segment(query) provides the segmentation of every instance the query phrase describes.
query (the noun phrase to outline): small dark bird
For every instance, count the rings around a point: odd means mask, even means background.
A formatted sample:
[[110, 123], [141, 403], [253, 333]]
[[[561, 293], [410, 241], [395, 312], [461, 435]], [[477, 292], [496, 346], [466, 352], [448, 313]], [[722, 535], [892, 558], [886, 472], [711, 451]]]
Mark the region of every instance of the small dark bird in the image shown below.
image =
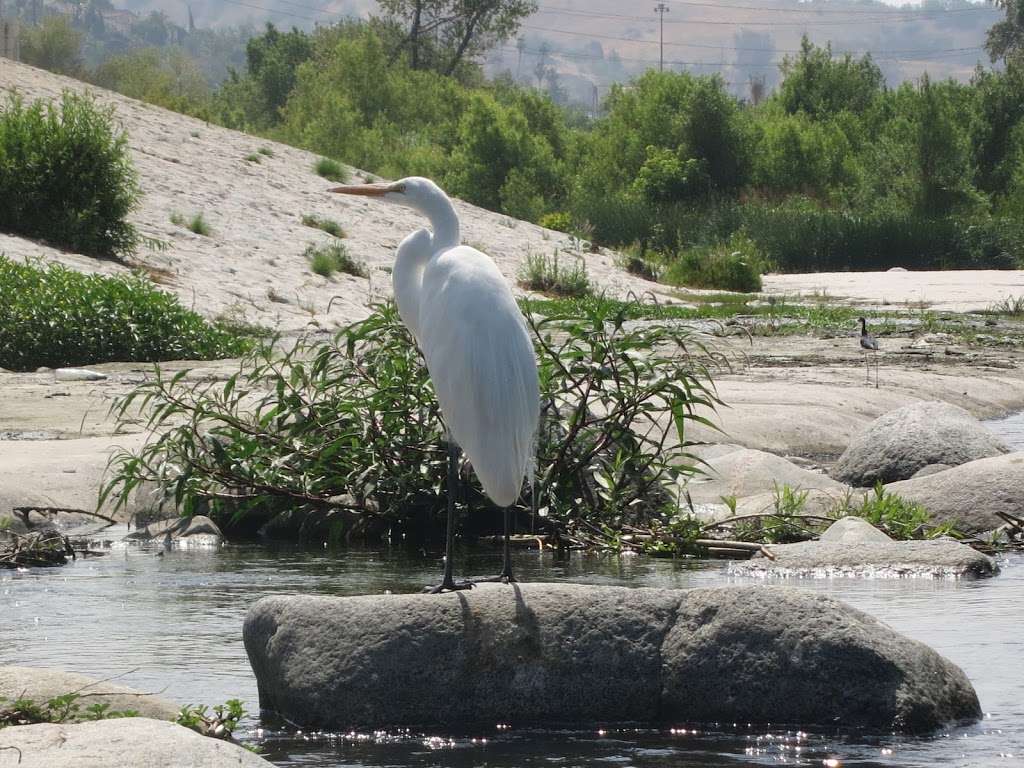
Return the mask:
[[857, 319], [861, 325], [860, 346], [864, 350], [866, 369], [866, 381], [870, 384], [870, 367], [868, 353], [873, 353], [875, 357], [876, 377], [875, 386], [878, 387], [878, 363], [877, 354], [879, 350], [878, 340], [868, 332], [865, 318], [861, 317]]

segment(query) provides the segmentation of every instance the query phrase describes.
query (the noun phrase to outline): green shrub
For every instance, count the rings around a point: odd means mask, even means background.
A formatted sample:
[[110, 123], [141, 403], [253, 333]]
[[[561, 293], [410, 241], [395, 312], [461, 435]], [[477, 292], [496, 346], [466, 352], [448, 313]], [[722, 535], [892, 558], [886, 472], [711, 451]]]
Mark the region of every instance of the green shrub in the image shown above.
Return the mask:
[[139, 194], [135, 172], [129, 157], [126, 136], [115, 129], [112, 108], [100, 108], [89, 98], [65, 91], [59, 104], [36, 102], [26, 107], [18, 96], [10, 96], [0, 110], [0, 212], [0, 231], [39, 238], [58, 246], [93, 256], [122, 257], [133, 252], [139, 237], [126, 217], [136, 206]]
[[0, 255], [0, 367], [16, 370], [31, 370], [41, 366], [60, 367], [115, 361], [156, 361], [182, 359], [216, 359], [239, 355], [249, 343], [236, 335], [205, 321], [201, 316], [182, 307], [175, 297], [156, 288], [149, 280], [135, 274], [112, 277], [83, 274], [54, 263], [46, 266], [16, 262]]
[[557, 249], [551, 257], [541, 254], [528, 254], [524, 267], [520, 275], [519, 284], [525, 289], [542, 293], [565, 297], [581, 297], [593, 293], [582, 258], [572, 257], [575, 262], [573, 266], [566, 267], [560, 263]]
[[368, 277], [369, 273], [367, 267], [353, 258], [343, 243], [332, 243], [324, 245], [309, 245], [303, 255], [309, 260], [312, 272], [328, 278], [336, 272], [341, 272], [360, 277]]
[[327, 158], [321, 158], [314, 164], [314, 169], [317, 174], [322, 177], [335, 182], [343, 183], [347, 181], [348, 175], [344, 167], [335, 160]]
[[727, 242], [711, 246], [693, 248], [685, 252], [665, 268], [661, 279], [666, 283], [697, 288], [710, 288], [747, 293], [760, 291], [762, 286], [761, 276], [763, 267], [763, 260], [753, 241], [741, 234], [736, 234]]
[[572, 229], [572, 218], [570, 214], [566, 212], [553, 212], [541, 216], [538, 221], [539, 226], [548, 229], [569, 233]]
[[302, 222], [305, 226], [321, 230], [339, 238], [346, 238], [346, 233], [340, 224], [332, 220], [323, 218], [313, 215], [303, 215]]
[[267, 157], [274, 157], [274, 151], [268, 147], [261, 147], [258, 149], [258, 153]]
[[[310, 336], [287, 352], [272, 344], [261, 345], [242, 361], [239, 373], [225, 383], [195, 385], [162, 375], [139, 386], [114, 406], [122, 421], [142, 416], [154, 438], [136, 454], [124, 453], [115, 459], [105, 493], [124, 500], [139, 482], [155, 480], [173, 494], [183, 514], [208, 513], [238, 534], [262, 528], [274, 536], [314, 535], [337, 540], [380, 539], [397, 530], [412, 541], [425, 535], [423, 520], [441, 521], [445, 505], [445, 432], [427, 372], [414, 342], [391, 304], [375, 307], [369, 318], [345, 328], [332, 341]], [[556, 531], [562, 540], [615, 548], [625, 525], [666, 522], [678, 512], [678, 480], [694, 471], [695, 460], [688, 454], [689, 425], [705, 419], [697, 414], [719, 403], [703, 363], [705, 352], [692, 334], [674, 322], [626, 323], [621, 304], [595, 301], [588, 306], [526, 319], [537, 353], [543, 411], [536, 447], [537, 532]], [[477, 522], [489, 504], [473, 476], [467, 488]], [[525, 492], [519, 514], [528, 509], [530, 494]]]
[[874, 486], [873, 495], [866, 495], [859, 507], [854, 507], [847, 504], [845, 509], [840, 510], [836, 515], [849, 514], [861, 517], [882, 530], [895, 540], [927, 539], [957, 533], [951, 524], [934, 525], [926, 508], [919, 503], [906, 500], [895, 494], [886, 492], [882, 484], [878, 483]]
[[256, 164], [260, 164], [262, 160], [262, 156], [257, 153], [251, 153], [244, 158], [248, 162]]

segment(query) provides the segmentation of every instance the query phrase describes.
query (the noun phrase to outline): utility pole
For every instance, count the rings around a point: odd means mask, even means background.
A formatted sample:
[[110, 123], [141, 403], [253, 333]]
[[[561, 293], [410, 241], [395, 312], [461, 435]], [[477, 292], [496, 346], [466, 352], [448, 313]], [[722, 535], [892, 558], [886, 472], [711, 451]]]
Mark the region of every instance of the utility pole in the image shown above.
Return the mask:
[[663, 2], [659, 2], [657, 6], [654, 8], [654, 12], [658, 13], [660, 17], [660, 42], [659, 65], [659, 71], [663, 72], [664, 68], [664, 14], [670, 11], [668, 6]]

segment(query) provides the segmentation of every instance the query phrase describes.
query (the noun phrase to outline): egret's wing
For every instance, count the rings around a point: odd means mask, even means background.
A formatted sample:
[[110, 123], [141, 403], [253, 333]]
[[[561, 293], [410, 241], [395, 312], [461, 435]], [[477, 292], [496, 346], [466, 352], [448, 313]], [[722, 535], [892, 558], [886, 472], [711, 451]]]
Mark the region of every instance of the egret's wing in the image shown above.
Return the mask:
[[538, 375], [534, 351], [520, 311], [499, 269], [485, 254], [462, 245], [434, 257], [424, 271], [419, 321], [420, 341], [445, 421], [454, 440], [463, 448], [489, 497], [500, 506], [512, 505], [520, 495], [524, 475], [528, 471], [539, 414]]

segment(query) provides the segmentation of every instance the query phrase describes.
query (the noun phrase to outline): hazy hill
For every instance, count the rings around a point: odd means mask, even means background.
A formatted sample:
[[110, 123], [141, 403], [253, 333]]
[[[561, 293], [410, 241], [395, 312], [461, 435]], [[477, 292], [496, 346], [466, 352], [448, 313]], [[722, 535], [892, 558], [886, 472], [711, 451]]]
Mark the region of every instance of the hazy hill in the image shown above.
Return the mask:
[[[821, 46], [831, 41], [835, 51], [872, 52], [892, 85], [928, 72], [935, 78], [967, 79], [978, 61], [988, 62], [982, 47], [987, 29], [1004, 14], [989, 4], [958, 0], [914, 6], [859, 0], [669, 0], [664, 18], [665, 66], [670, 69], [722, 74], [738, 95], [747, 96], [751, 77], [764, 77], [769, 88], [778, 81], [778, 65], [786, 54], [798, 49], [802, 34]], [[563, 90], [575, 100], [588, 104], [604, 96], [612, 85], [659, 63], [659, 21], [652, 2], [622, 2], [618, 0], [540, 0], [538, 13], [528, 19], [521, 30], [522, 46], [513, 40], [493, 53], [487, 65], [491, 72], [509, 72], [522, 81]], [[192, 0], [190, 5], [197, 24], [202, 27], [247, 24], [258, 26], [269, 19], [280, 26], [310, 28], [315, 24], [329, 24], [348, 16], [365, 16], [377, 9], [374, 0]], [[175, 23], [186, 25], [188, 8], [177, 0], [114, 0], [135, 11], [163, 10]], [[547, 76], [552, 70], [558, 75], [554, 82]]]
[[[93, 92], [101, 103], [113, 105], [126, 131], [144, 195], [141, 206], [130, 218], [144, 235], [166, 242], [166, 250], [139, 249], [138, 262], [157, 280], [207, 317], [229, 312], [266, 325], [294, 331], [311, 322], [331, 326], [365, 316], [368, 302], [390, 294], [390, 269], [399, 240], [427, 222], [412, 211], [369, 200], [327, 194], [331, 183], [313, 173], [314, 154], [215, 126], [41, 70], [3, 59], [0, 68], [0, 90], [14, 89], [28, 99], [58, 97], [64, 88]], [[551, 253], [558, 247], [569, 247], [565, 235], [458, 202], [464, 241], [490, 253], [511, 283], [515, 281], [528, 254]], [[309, 244], [331, 242], [331, 236], [301, 224], [303, 215], [314, 215], [339, 222], [346, 231], [348, 252], [370, 267], [370, 279], [339, 275], [331, 280], [312, 273], [303, 252]], [[125, 267], [76, 254], [59, 251], [22, 238], [0, 234], [0, 251], [11, 257], [52, 259], [84, 271], [115, 272]], [[639, 280], [616, 268], [612, 254], [589, 254], [585, 259], [591, 278], [611, 295], [669, 289]], [[210, 236], [201, 236], [171, 222], [172, 212], [187, 218], [201, 212], [212, 229]]]

